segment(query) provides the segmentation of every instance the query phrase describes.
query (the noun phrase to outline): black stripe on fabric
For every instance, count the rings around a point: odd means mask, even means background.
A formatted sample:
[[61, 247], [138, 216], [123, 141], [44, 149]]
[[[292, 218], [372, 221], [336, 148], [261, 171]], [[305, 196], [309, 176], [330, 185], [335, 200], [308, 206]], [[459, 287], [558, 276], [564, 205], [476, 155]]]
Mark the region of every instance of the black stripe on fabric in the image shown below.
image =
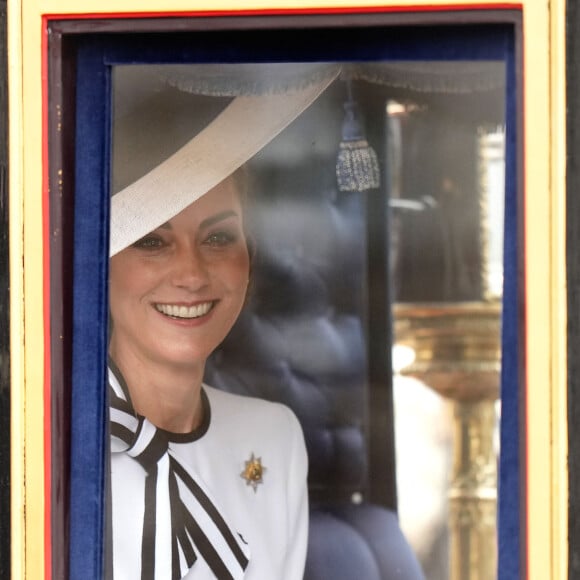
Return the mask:
[[135, 413], [130, 403], [125, 400], [117, 395], [112, 386], [109, 385], [109, 398], [110, 406], [115, 409], [125, 413], [135, 418]]
[[183, 516], [186, 523], [186, 527], [194, 541], [194, 542], [200, 553], [218, 580], [234, 580], [234, 577], [219, 556], [217, 552], [198, 524], [188, 510], [184, 510]]
[[110, 427], [111, 435], [116, 437], [120, 439], [126, 443], [126, 444], [131, 445], [133, 441], [134, 437], [134, 433], [128, 428], [121, 424], [111, 420]]
[[157, 475], [157, 467], [156, 465], [146, 477], [145, 486], [145, 507], [143, 523], [143, 531], [141, 557], [141, 580], [154, 580], [155, 570], [155, 548], [156, 526], [156, 497]]
[[172, 470], [170, 470], [168, 483], [171, 506], [172, 540], [172, 558], [173, 578], [181, 578], [178, 544], [183, 552], [188, 568], [192, 567], [197, 559], [193, 544], [187, 533], [185, 526], [185, 522], [183, 518], [183, 514], [186, 510], [180, 498], [176, 477]]
[[[167, 451], [168, 447], [167, 440], [163, 433], [162, 433], [155, 429], [155, 434], [149, 443], [141, 453], [134, 458], [148, 471], [156, 467], [157, 463]], [[138, 435], [135, 441], [137, 442], [141, 433], [143, 423], [141, 420], [139, 428]]]
[[122, 374], [113, 359], [109, 355], [108, 365], [110, 369], [113, 373], [123, 391], [126, 400], [133, 410], [133, 407], [127, 384]]
[[249, 562], [223, 518], [217, 509], [208, 497], [182, 466], [170, 454], [171, 467], [189, 489], [211, 518], [221, 533], [241, 567], [245, 570]]

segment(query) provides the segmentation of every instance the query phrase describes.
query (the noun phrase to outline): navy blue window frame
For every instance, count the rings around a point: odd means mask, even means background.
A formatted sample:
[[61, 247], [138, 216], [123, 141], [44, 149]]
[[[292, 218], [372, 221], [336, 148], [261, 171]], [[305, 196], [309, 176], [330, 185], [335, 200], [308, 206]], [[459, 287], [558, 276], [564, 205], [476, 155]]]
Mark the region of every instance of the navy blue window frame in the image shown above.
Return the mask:
[[[499, 580], [523, 577], [524, 490], [522, 441], [525, 388], [521, 345], [523, 325], [520, 315], [523, 268], [521, 214], [523, 196], [521, 184], [521, 74], [520, 61], [521, 15], [517, 12], [504, 12], [432, 17], [410, 15], [395, 22], [391, 17], [356, 20], [356, 15], [311, 19], [308, 26], [298, 27], [299, 19], [266, 18], [216, 30], [211, 19], [188, 19], [140, 21], [140, 25], [116, 22], [121, 33], [104, 20], [72, 30], [70, 22], [53, 22], [53, 29], [59, 34], [50, 57], [52, 81], [68, 78], [69, 91], [56, 90], [71, 117], [69, 142], [60, 141], [58, 156], [74, 168], [72, 195], [67, 210], [55, 200], [52, 215], [73, 226], [61, 242], [58, 266], [72, 266], [72, 287], [68, 289], [53, 276], [52, 282], [72, 304], [72, 313], [63, 315], [73, 340], [63, 358], [70, 362], [59, 370], [70, 370], [70, 400], [64, 395], [65, 404], [56, 402], [55, 408], [70, 411], [70, 423], [54, 420], [57, 429], [56, 446], [70, 435], [70, 456], [66, 457], [66, 445], [55, 453], [63, 465], [70, 466], [70, 482], [64, 474], [59, 489], [66, 491], [55, 504], [64, 514], [62, 555], [69, 558], [66, 576], [98, 580], [105, 577], [106, 448], [107, 440], [105, 400], [108, 304], [108, 259], [110, 108], [111, 67], [117, 64], [179, 62], [411, 60], [504, 60], [507, 73], [506, 110], [506, 188], [504, 308], [502, 322], [502, 411], [499, 493]], [[49, 170], [53, 180], [58, 167], [53, 163]]]

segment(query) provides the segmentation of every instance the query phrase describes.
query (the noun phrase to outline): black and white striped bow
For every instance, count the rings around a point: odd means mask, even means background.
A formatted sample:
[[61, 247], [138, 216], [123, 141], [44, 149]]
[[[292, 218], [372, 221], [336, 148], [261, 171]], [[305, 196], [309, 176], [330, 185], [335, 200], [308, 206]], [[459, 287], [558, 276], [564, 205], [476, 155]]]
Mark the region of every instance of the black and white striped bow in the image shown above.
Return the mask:
[[145, 487], [145, 500], [141, 560], [141, 580], [153, 580], [160, 578], [179, 580], [185, 576], [195, 563], [199, 553], [218, 580], [241, 580], [249, 561], [249, 548], [237, 533], [230, 528], [202, 485], [188, 466], [182, 464], [175, 453], [165, 431], [159, 430], [145, 418], [135, 414], [122, 376], [111, 360], [109, 370], [110, 424], [112, 441], [118, 449], [121, 442], [123, 451], [140, 463], [147, 473]]

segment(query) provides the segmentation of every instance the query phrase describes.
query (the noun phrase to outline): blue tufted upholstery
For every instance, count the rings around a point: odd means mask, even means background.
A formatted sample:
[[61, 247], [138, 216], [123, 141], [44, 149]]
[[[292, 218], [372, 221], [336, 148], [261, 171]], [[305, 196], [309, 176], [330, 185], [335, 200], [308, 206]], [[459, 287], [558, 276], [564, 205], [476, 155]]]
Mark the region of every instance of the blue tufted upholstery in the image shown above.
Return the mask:
[[365, 223], [361, 195], [339, 194], [335, 189], [334, 162], [339, 135], [342, 104], [331, 91], [255, 160], [251, 173], [250, 229], [256, 240], [257, 252], [253, 266], [251, 297], [235, 329], [209, 362], [205, 381], [222, 389], [283, 402], [293, 409], [303, 425], [310, 461], [309, 486], [311, 509], [309, 548], [305, 580], [413, 580], [423, 578], [419, 565], [403, 537], [395, 513], [365, 501], [368, 479], [366, 432], [368, 421], [366, 403], [366, 349], [363, 319], [365, 292]]
[[310, 530], [309, 547], [305, 575], [306, 580], [339, 580], [343, 579], [378, 580], [413, 580], [423, 578], [422, 572], [416, 559], [400, 530], [397, 518], [393, 512], [377, 506], [364, 503], [359, 505], [354, 504], [339, 506], [328, 510], [312, 509], [310, 516]]

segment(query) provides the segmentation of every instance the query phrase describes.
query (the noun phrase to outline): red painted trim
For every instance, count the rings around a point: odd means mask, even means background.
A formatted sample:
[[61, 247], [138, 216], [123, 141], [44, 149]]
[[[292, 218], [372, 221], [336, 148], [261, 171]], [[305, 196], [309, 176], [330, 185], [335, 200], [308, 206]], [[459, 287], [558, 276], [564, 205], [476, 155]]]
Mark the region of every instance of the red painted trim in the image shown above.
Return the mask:
[[[411, 13], [510, 10], [523, 11], [523, 2], [467, 4], [443, 4], [396, 6], [370, 6], [254, 9], [163, 12], [71, 13], [55, 13], [42, 15], [42, 182], [43, 244], [44, 352], [44, 457], [45, 465], [44, 476], [45, 498], [44, 531], [45, 559], [45, 580], [51, 580], [52, 574], [51, 518], [51, 480], [52, 476], [51, 453], [51, 379], [50, 322], [50, 245], [48, 139], [48, 81], [47, 77], [48, 41], [47, 35], [48, 24], [53, 20], [126, 19], [139, 19], [194, 17], [314, 15], [346, 15], [380, 13]], [[527, 568], [528, 538], [525, 525], [523, 528], [523, 543], [524, 569], [527, 577], [529, 576]], [[526, 464], [525, 468], [523, 514], [527, 517], [527, 486], [528, 476]], [[528, 435], [525, 438], [523, 459], [526, 461]], [[525, 193], [525, 172], [522, 168], [522, 188]], [[526, 145], [523, 134], [524, 127], [522, 122], [522, 146]], [[522, 209], [525, 216], [525, 194]], [[525, 164], [525, 151], [522, 151], [523, 159], [522, 164]], [[527, 409], [525, 401], [523, 409]]]
[[52, 566], [51, 525], [51, 504], [52, 476], [51, 453], [51, 423], [52, 419], [51, 406], [51, 356], [50, 313], [50, 216], [48, 177], [48, 87], [47, 72], [48, 44], [46, 19], [42, 18], [42, 25], [42, 150], [42, 211], [43, 233], [43, 285], [44, 355], [44, 488], [44, 498], [45, 502], [44, 517], [45, 580], [51, 580]]
[[166, 12], [130, 12], [108, 13], [74, 13], [50, 14], [43, 16], [48, 20], [89, 19], [157, 18], [190, 17], [248, 16], [297, 15], [351, 14], [421, 12], [440, 12], [508, 10], [522, 10], [523, 2], [507, 2], [495, 4], [486, 3], [476, 4], [449, 4], [377, 6], [328, 7], [302, 8], [278, 8], [258, 9], [190, 11]]

